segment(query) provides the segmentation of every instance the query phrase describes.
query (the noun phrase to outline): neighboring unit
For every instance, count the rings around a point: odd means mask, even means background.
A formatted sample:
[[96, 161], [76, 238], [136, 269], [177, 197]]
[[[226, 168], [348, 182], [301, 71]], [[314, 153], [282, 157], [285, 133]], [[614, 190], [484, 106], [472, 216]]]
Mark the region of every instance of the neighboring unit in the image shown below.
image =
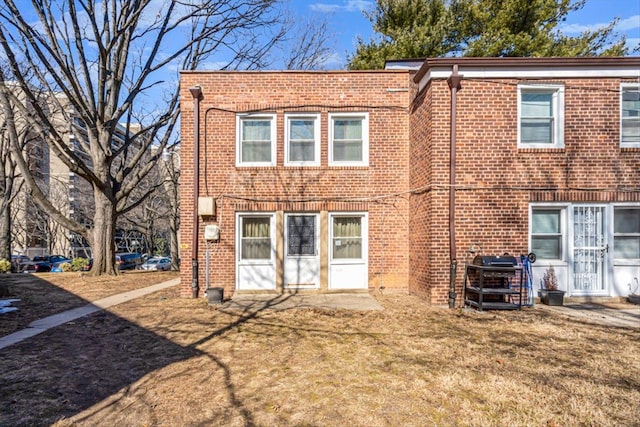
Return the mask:
[[[385, 71], [321, 72], [182, 72], [182, 106], [181, 259], [198, 259], [182, 269], [183, 295], [202, 295], [207, 285], [226, 288], [227, 293], [305, 291], [323, 292], [384, 290], [415, 293], [438, 305], [448, 301], [451, 276], [458, 296], [462, 294], [464, 265], [474, 255], [538, 254], [534, 269], [534, 288], [538, 288], [544, 270], [553, 264], [566, 296], [623, 296], [640, 271], [640, 59], [627, 58], [442, 58], [425, 60], [419, 69], [398, 70], [399, 62]], [[215, 208], [211, 215], [197, 215], [198, 197], [214, 198]], [[204, 241], [204, 226], [219, 225], [219, 240]]]

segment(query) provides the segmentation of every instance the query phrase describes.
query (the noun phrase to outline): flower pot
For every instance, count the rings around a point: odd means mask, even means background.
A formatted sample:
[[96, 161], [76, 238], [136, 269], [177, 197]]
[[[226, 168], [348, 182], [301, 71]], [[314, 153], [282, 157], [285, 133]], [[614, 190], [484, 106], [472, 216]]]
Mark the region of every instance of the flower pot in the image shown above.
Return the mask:
[[640, 305], [640, 294], [632, 294], [628, 295], [627, 299], [630, 303]]
[[559, 290], [550, 290], [542, 289], [538, 291], [541, 303], [552, 306], [562, 306], [564, 297], [565, 291]]

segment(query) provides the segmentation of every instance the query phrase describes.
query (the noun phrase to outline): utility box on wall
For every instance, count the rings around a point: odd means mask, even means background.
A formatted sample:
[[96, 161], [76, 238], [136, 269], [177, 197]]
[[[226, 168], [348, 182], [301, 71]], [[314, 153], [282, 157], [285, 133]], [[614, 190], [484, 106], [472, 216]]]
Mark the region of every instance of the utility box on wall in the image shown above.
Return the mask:
[[214, 197], [198, 197], [198, 216], [209, 217], [215, 216], [216, 212], [216, 205]]

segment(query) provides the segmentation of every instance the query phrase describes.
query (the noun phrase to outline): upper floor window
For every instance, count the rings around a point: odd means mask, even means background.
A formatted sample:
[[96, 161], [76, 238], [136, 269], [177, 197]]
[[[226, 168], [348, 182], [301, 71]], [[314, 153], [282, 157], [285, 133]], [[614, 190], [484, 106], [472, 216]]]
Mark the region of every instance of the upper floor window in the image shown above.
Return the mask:
[[335, 113], [329, 115], [329, 166], [368, 166], [369, 162], [369, 139], [368, 113]]
[[274, 114], [263, 114], [261, 115], [241, 115], [237, 116], [237, 129], [236, 166], [271, 166], [275, 165], [276, 159], [276, 122]]
[[518, 90], [518, 148], [564, 148], [564, 87], [555, 85], [519, 85]]
[[640, 147], [640, 85], [629, 84], [621, 86], [621, 146], [636, 147]]
[[290, 166], [320, 166], [320, 128], [319, 124], [320, 120], [318, 114], [294, 114], [285, 116], [285, 165]]

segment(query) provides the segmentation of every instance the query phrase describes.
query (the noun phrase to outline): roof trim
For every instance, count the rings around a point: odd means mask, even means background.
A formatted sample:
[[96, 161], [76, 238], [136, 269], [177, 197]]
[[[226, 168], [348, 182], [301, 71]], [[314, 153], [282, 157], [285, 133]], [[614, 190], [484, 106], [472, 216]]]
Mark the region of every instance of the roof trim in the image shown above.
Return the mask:
[[453, 65], [458, 65], [460, 75], [464, 73], [464, 78], [535, 78], [602, 77], [623, 77], [640, 78], [640, 57], [561, 57], [539, 58], [504, 57], [479, 58], [473, 57], [463, 57], [461, 58], [431, 58], [426, 60], [414, 77], [414, 82], [419, 84], [421, 89], [432, 79], [446, 78], [450, 75]]

